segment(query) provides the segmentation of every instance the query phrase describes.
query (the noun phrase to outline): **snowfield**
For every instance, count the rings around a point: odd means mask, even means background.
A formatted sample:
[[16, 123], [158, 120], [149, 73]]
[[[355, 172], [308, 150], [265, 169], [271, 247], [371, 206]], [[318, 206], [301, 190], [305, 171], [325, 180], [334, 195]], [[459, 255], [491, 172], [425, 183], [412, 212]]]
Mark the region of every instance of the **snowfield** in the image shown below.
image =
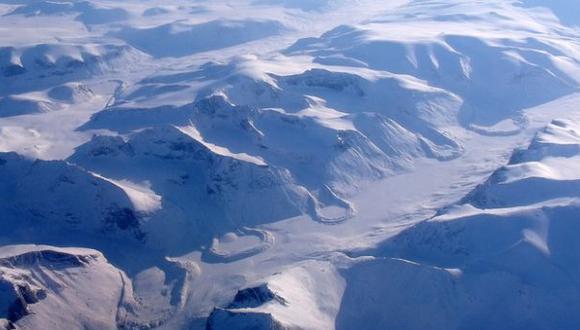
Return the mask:
[[0, 0], [0, 226], [0, 328], [14, 329], [580, 329], [580, 247], [575, 239], [580, 227], [580, 6], [572, 0], [383, 0], [215, 0], [123, 1], [101, 0]]

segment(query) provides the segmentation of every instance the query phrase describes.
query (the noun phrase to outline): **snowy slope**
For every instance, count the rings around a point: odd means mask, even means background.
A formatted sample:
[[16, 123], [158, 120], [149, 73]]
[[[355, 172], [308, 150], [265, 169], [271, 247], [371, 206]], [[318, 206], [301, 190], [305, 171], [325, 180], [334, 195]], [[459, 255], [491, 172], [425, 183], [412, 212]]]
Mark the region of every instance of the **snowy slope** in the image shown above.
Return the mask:
[[144, 235], [139, 228], [140, 216], [127, 191], [121, 186], [87, 172], [73, 165], [68, 164], [63, 161], [32, 161], [13, 153], [1, 153], [0, 158], [0, 190], [3, 196], [2, 211], [2, 223], [6, 228], [7, 235], [19, 235], [21, 230], [23, 235], [32, 230], [49, 231], [66, 228], [92, 232], [108, 232], [109, 234], [126, 232], [127, 236], [140, 240]]
[[[490, 126], [513, 116], [513, 112], [569, 93], [577, 87], [576, 75], [569, 74], [567, 65], [575, 62], [574, 51], [555, 48], [552, 40], [542, 38], [541, 33], [546, 27], [535, 24], [527, 19], [513, 21], [513, 16], [518, 17], [522, 13], [507, 11], [506, 4], [500, 1], [491, 3], [489, 7], [496, 11], [488, 12], [465, 1], [451, 6], [429, 1], [418, 1], [387, 16], [374, 19], [355, 26], [340, 26], [316, 38], [301, 39], [285, 51], [290, 55], [307, 54], [317, 63], [344, 66], [358, 66], [409, 75], [428, 81], [431, 85], [443, 88], [461, 96], [464, 102], [460, 116], [462, 123]], [[465, 24], [478, 24], [474, 30], [466, 29]], [[425, 14], [431, 9], [437, 14]], [[404, 28], [400, 24], [401, 19], [405, 19]], [[498, 29], [503, 29], [501, 34], [494, 33]]]
[[577, 185], [579, 178], [575, 166], [579, 152], [580, 137], [578, 123], [574, 121], [555, 120], [537, 135], [528, 149], [516, 151], [512, 156], [509, 164], [494, 173], [488, 181], [464, 199], [479, 208], [512, 207], [533, 204], [538, 202], [560, 198], [570, 198], [578, 197]]
[[214, 1], [0, 0], [0, 224], [0, 327], [35, 328], [285, 329], [578, 328], [578, 250], [574, 238], [578, 208], [580, 144], [580, 19], [574, 1], [514, 0], [389, 0], [218, 0]]
[[[152, 233], [151, 240], [156, 240], [161, 246], [168, 246], [182, 250], [190, 245], [210, 240], [218, 232], [242, 225], [253, 225], [278, 219], [282, 219], [308, 212], [315, 202], [306, 190], [295, 183], [288, 171], [267, 166], [261, 159], [242, 154], [234, 154], [224, 148], [220, 149], [196, 140], [187, 130], [171, 126], [162, 126], [134, 133], [126, 143], [121, 137], [97, 137], [87, 144], [80, 146], [70, 160], [100, 174], [116, 180], [127, 180], [138, 183], [146, 182], [151, 192], [161, 196], [162, 210], [145, 224]], [[172, 241], [166, 241], [166, 237], [172, 237]]]
[[8, 328], [22, 329], [49, 328], [57, 328], [64, 325], [71, 328], [115, 329], [117, 325], [116, 315], [118, 306], [123, 302], [125, 275], [107, 262], [101, 253], [94, 250], [75, 248], [66, 249], [33, 245], [18, 245], [0, 248], [0, 284], [2, 288], [0, 300], [1, 312], [0, 317]]
[[182, 23], [172, 23], [151, 28], [140, 29], [128, 28], [121, 30], [118, 35], [132, 45], [156, 57], [180, 57], [206, 51], [220, 49], [278, 34], [285, 28], [277, 21], [257, 21], [247, 20], [241, 21], [217, 20], [204, 23], [191, 25]]
[[[556, 120], [534, 138], [529, 148], [517, 151], [508, 165], [496, 171], [486, 183], [478, 187], [459, 204], [451, 206], [434, 218], [410, 228], [386, 242], [379, 250], [377, 257], [356, 266], [346, 272], [347, 288], [343, 300], [344, 312], [337, 319], [337, 328], [349, 328], [364, 321], [377, 325], [373, 328], [468, 328], [472, 327], [495, 328], [573, 328], [580, 322], [575, 311], [580, 303], [578, 296], [578, 245], [574, 235], [578, 228], [578, 189], [573, 184], [577, 180], [580, 130], [577, 122]], [[369, 308], [358, 309], [354, 306], [374, 306]], [[402, 296], [399, 290], [400, 286], [406, 288]], [[389, 277], [388, 284], [382, 280]], [[427, 317], [416, 317], [417, 313]]]

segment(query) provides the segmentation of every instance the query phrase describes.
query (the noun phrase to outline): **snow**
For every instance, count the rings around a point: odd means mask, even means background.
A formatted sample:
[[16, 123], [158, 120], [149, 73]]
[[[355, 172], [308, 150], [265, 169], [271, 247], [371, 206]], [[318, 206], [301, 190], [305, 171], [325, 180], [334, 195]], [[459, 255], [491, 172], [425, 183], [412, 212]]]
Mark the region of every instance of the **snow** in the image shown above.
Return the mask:
[[0, 326], [23, 328], [108, 328], [213, 329], [277, 328], [330, 329], [579, 328], [579, 246], [575, 237], [580, 201], [580, 46], [577, 4], [562, 0], [481, 1], [423, 0], [372, 1], [312, 0], [26, 1], [0, 0], [0, 224]]
[[280, 23], [273, 21], [253, 21], [249, 20], [239, 21], [217, 20], [204, 23], [192, 25], [181, 23], [173, 23], [147, 29], [125, 29], [119, 32], [119, 36], [130, 44], [156, 57], [179, 57], [212, 50], [226, 48], [237, 44], [264, 38], [273, 35], [279, 34], [284, 28]]
[[[417, 313], [417, 308], [426, 309], [419, 315], [430, 315], [427, 319], [400, 316], [405, 307], [392, 314], [388, 313], [380, 319], [381, 325], [419, 327], [431, 322], [431, 326], [437, 328], [482, 326], [487, 327], [524, 327], [531, 326], [568, 328], [579, 322], [569, 306], [578, 304], [575, 293], [579, 289], [573, 280], [578, 269], [573, 261], [577, 252], [577, 243], [566, 240], [577, 225], [574, 219], [578, 206], [577, 189], [567, 189], [563, 176], [578, 164], [574, 156], [558, 154], [559, 148], [569, 142], [567, 135], [576, 135], [575, 125], [567, 126], [566, 121], [556, 120], [534, 138], [528, 149], [518, 151], [507, 166], [496, 171], [487, 182], [476, 189], [457, 206], [441, 211], [440, 215], [411, 227], [383, 243], [377, 252], [386, 257], [385, 261], [366, 263], [347, 272], [356, 279], [347, 282], [353, 284], [353, 306], [367, 306], [366, 301], [378, 302], [386, 311], [391, 303], [405, 304], [411, 308], [407, 313]], [[375, 289], [364, 296], [362, 277], [377, 274], [389, 274], [395, 283], [370, 285]], [[363, 318], [373, 321], [380, 313], [368, 312], [358, 313], [348, 310], [342, 321], [348, 327]], [[479, 318], [481, 308], [490, 302], [505, 312], [493, 315], [485, 320]], [[400, 261], [393, 257], [415, 260], [415, 269], [386, 266]], [[551, 171], [538, 173], [533, 166], [520, 168], [514, 173], [511, 168], [518, 165], [549, 164]], [[461, 270], [461, 276], [452, 278], [439, 271], [449, 267]], [[405, 297], [398, 298], [390, 296], [397, 285], [405, 285]], [[424, 290], [421, 304], [412, 300], [414, 290]], [[566, 301], [567, 306], [560, 305], [556, 308], [552, 301]], [[538, 148], [552, 151], [537, 157]], [[549, 187], [554, 179], [560, 186], [554, 190]], [[540, 183], [527, 179], [530, 177], [541, 178]], [[553, 142], [544, 146], [540, 140]], [[365, 277], [366, 281], [373, 282], [372, 278]], [[430, 272], [440, 273], [426, 276]]]
[[116, 181], [114, 180], [99, 176], [99, 177], [111, 182], [123, 190], [131, 201], [135, 210], [147, 213], [152, 213], [162, 208], [162, 197], [156, 194], [151, 188], [151, 184], [148, 182], [144, 182], [141, 184], [137, 184], [127, 180]]
[[[94, 250], [74, 248], [64, 249], [46, 246], [29, 245], [3, 247], [0, 251], [2, 258], [2, 282], [20, 289], [14, 289], [23, 293], [21, 288], [28, 287], [29, 292], [36, 292], [37, 299], [25, 298], [27, 305], [20, 305], [24, 314], [21, 318], [14, 315], [8, 317], [11, 324], [16, 324], [18, 328], [33, 328], [58, 327], [65, 324], [77, 328], [89, 327], [93, 328], [110, 329], [116, 328], [116, 311], [122, 294], [124, 274], [108, 263], [101, 253]], [[2, 306], [6, 303], [18, 305], [17, 301], [4, 301], [9, 296], [2, 294]]]

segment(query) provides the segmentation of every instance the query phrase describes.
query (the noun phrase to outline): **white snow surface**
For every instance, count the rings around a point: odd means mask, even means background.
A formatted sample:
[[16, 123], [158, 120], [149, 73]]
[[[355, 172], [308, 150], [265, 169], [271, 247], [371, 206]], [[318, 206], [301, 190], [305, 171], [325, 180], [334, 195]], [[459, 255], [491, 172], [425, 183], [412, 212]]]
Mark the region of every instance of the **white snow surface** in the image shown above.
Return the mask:
[[573, 0], [167, 0], [0, 0], [0, 226], [0, 327], [22, 329], [564, 329], [580, 329], [580, 246], [575, 238], [580, 228], [580, 6]]

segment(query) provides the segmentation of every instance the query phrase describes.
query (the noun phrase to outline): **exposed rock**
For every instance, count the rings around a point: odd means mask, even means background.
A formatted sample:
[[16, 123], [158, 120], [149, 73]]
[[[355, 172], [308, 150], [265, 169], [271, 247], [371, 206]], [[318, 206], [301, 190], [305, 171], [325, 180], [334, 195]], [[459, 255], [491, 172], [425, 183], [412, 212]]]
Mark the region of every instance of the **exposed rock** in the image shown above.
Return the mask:
[[236, 295], [232, 303], [228, 307], [229, 309], [248, 308], [254, 308], [262, 305], [266, 303], [271, 301], [275, 301], [282, 304], [286, 304], [286, 300], [282, 297], [273, 292], [267, 284], [262, 284], [262, 285], [255, 287], [248, 288], [240, 290]]

